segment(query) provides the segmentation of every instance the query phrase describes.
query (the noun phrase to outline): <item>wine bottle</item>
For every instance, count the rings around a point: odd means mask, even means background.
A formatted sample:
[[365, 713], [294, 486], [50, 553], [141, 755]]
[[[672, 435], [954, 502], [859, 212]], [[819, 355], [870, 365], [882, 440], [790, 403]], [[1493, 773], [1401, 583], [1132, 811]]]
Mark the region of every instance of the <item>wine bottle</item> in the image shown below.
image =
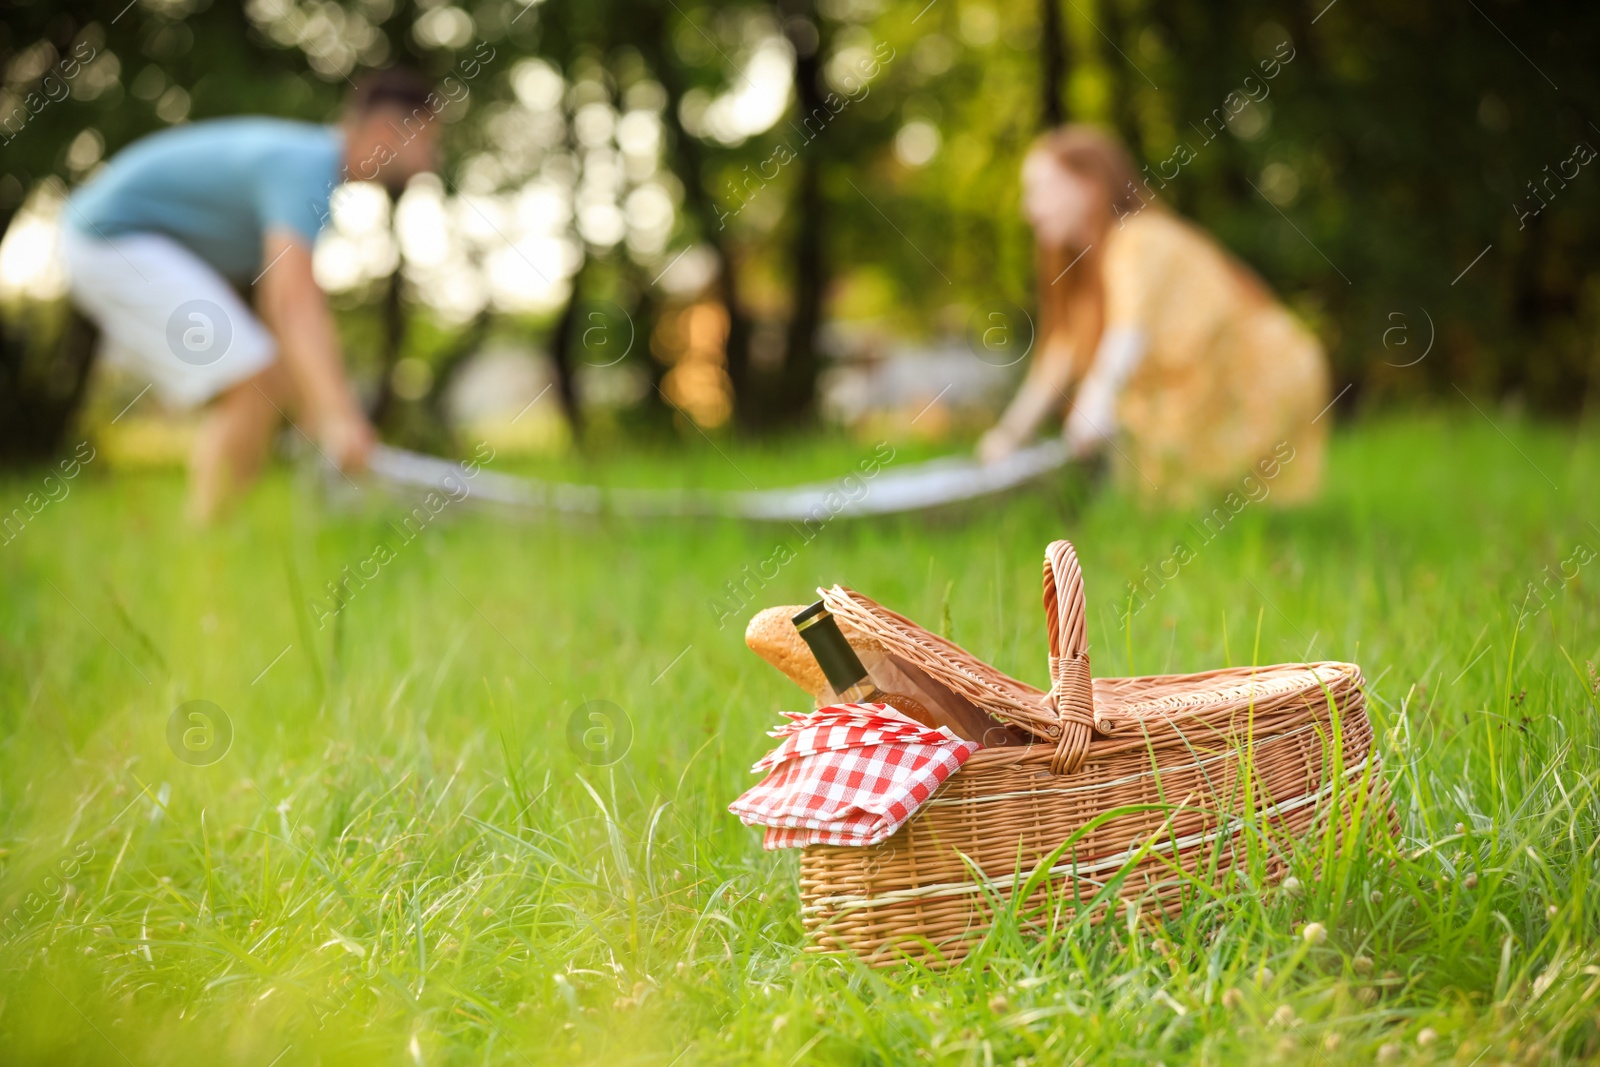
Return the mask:
[[841, 703], [882, 703], [930, 728], [937, 728], [943, 724], [921, 702], [906, 694], [885, 692], [878, 687], [854, 650], [844, 637], [836, 621], [820, 600], [792, 618], [797, 631], [811, 650], [834, 692]]

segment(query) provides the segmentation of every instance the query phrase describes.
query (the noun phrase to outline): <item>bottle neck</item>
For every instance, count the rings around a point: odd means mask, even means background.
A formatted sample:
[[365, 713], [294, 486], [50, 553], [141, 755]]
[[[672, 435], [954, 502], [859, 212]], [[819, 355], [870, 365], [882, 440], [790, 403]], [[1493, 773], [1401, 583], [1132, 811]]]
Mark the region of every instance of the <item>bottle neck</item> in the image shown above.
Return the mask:
[[795, 616], [794, 622], [799, 633], [812, 652], [832, 688], [842, 701], [857, 702], [869, 692], [876, 693], [876, 688], [861, 661], [844, 637], [834, 617], [824, 609], [821, 601]]

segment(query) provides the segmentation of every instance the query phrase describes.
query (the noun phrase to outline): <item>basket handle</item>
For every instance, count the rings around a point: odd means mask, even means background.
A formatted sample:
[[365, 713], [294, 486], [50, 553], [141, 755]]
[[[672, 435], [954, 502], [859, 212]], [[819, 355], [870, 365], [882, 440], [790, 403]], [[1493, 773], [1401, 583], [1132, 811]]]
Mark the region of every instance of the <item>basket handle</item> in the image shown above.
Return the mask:
[[1076, 771], [1087, 754], [1095, 723], [1093, 691], [1087, 644], [1086, 611], [1082, 572], [1075, 549], [1068, 540], [1055, 540], [1046, 550], [1043, 572], [1043, 600], [1049, 636], [1050, 691], [1047, 698], [1057, 715], [1061, 732], [1051, 764], [1052, 774], [1065, 775]]

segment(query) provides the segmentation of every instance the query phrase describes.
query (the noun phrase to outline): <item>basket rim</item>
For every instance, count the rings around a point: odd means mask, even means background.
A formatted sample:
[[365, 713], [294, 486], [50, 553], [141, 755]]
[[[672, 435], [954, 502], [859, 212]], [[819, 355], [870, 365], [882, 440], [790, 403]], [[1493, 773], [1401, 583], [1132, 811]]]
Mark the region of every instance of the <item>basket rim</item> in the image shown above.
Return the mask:
[[[1097, 728], [1105, 733], [1154, 718], [1170, 722], [1199, 717], [1214, 709], [1248, 707], [1293, 695], [1331, 695], [1337, 690], [1360, 689], [1365, 684], [1359, 665], [1340, 661], [1318, 661], [1215, 669], [1196, 673], [1095, 679]], [[1124, 690], [1139, 688], [1159, 690], [1155, 695], [1130, 697]]]

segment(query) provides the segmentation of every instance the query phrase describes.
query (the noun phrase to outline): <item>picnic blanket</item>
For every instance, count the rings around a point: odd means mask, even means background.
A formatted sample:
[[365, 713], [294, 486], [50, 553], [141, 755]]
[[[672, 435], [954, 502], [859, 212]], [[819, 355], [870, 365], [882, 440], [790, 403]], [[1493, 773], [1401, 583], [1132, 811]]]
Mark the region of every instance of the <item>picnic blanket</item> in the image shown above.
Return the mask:
[[[630, 516], [727, 516], [760, 521], [787, 522], [900, 513], [957, 503], [1015, 489], [1062, 467], [1069, 458], [1064, 442], [1058, 436], [1024, 448], [994, 463], [983, 464], [970, 457], [948, 457], [881, 471], [872, 478], [864, 492], [841, 494], [842, 479], [790, 487], [726, 491], [667, 488], [614, 488], [544, 480], [481, 469], [467, 482], [460, 463], [379, 444], [369, 462], [370, 483], [397, 494], [428, 488], [457, 495], [465, 485], [465, 501], [522, 513], [612, 514]], [[336, 487], [346, 481], [325, 459], [329, 484]]]

